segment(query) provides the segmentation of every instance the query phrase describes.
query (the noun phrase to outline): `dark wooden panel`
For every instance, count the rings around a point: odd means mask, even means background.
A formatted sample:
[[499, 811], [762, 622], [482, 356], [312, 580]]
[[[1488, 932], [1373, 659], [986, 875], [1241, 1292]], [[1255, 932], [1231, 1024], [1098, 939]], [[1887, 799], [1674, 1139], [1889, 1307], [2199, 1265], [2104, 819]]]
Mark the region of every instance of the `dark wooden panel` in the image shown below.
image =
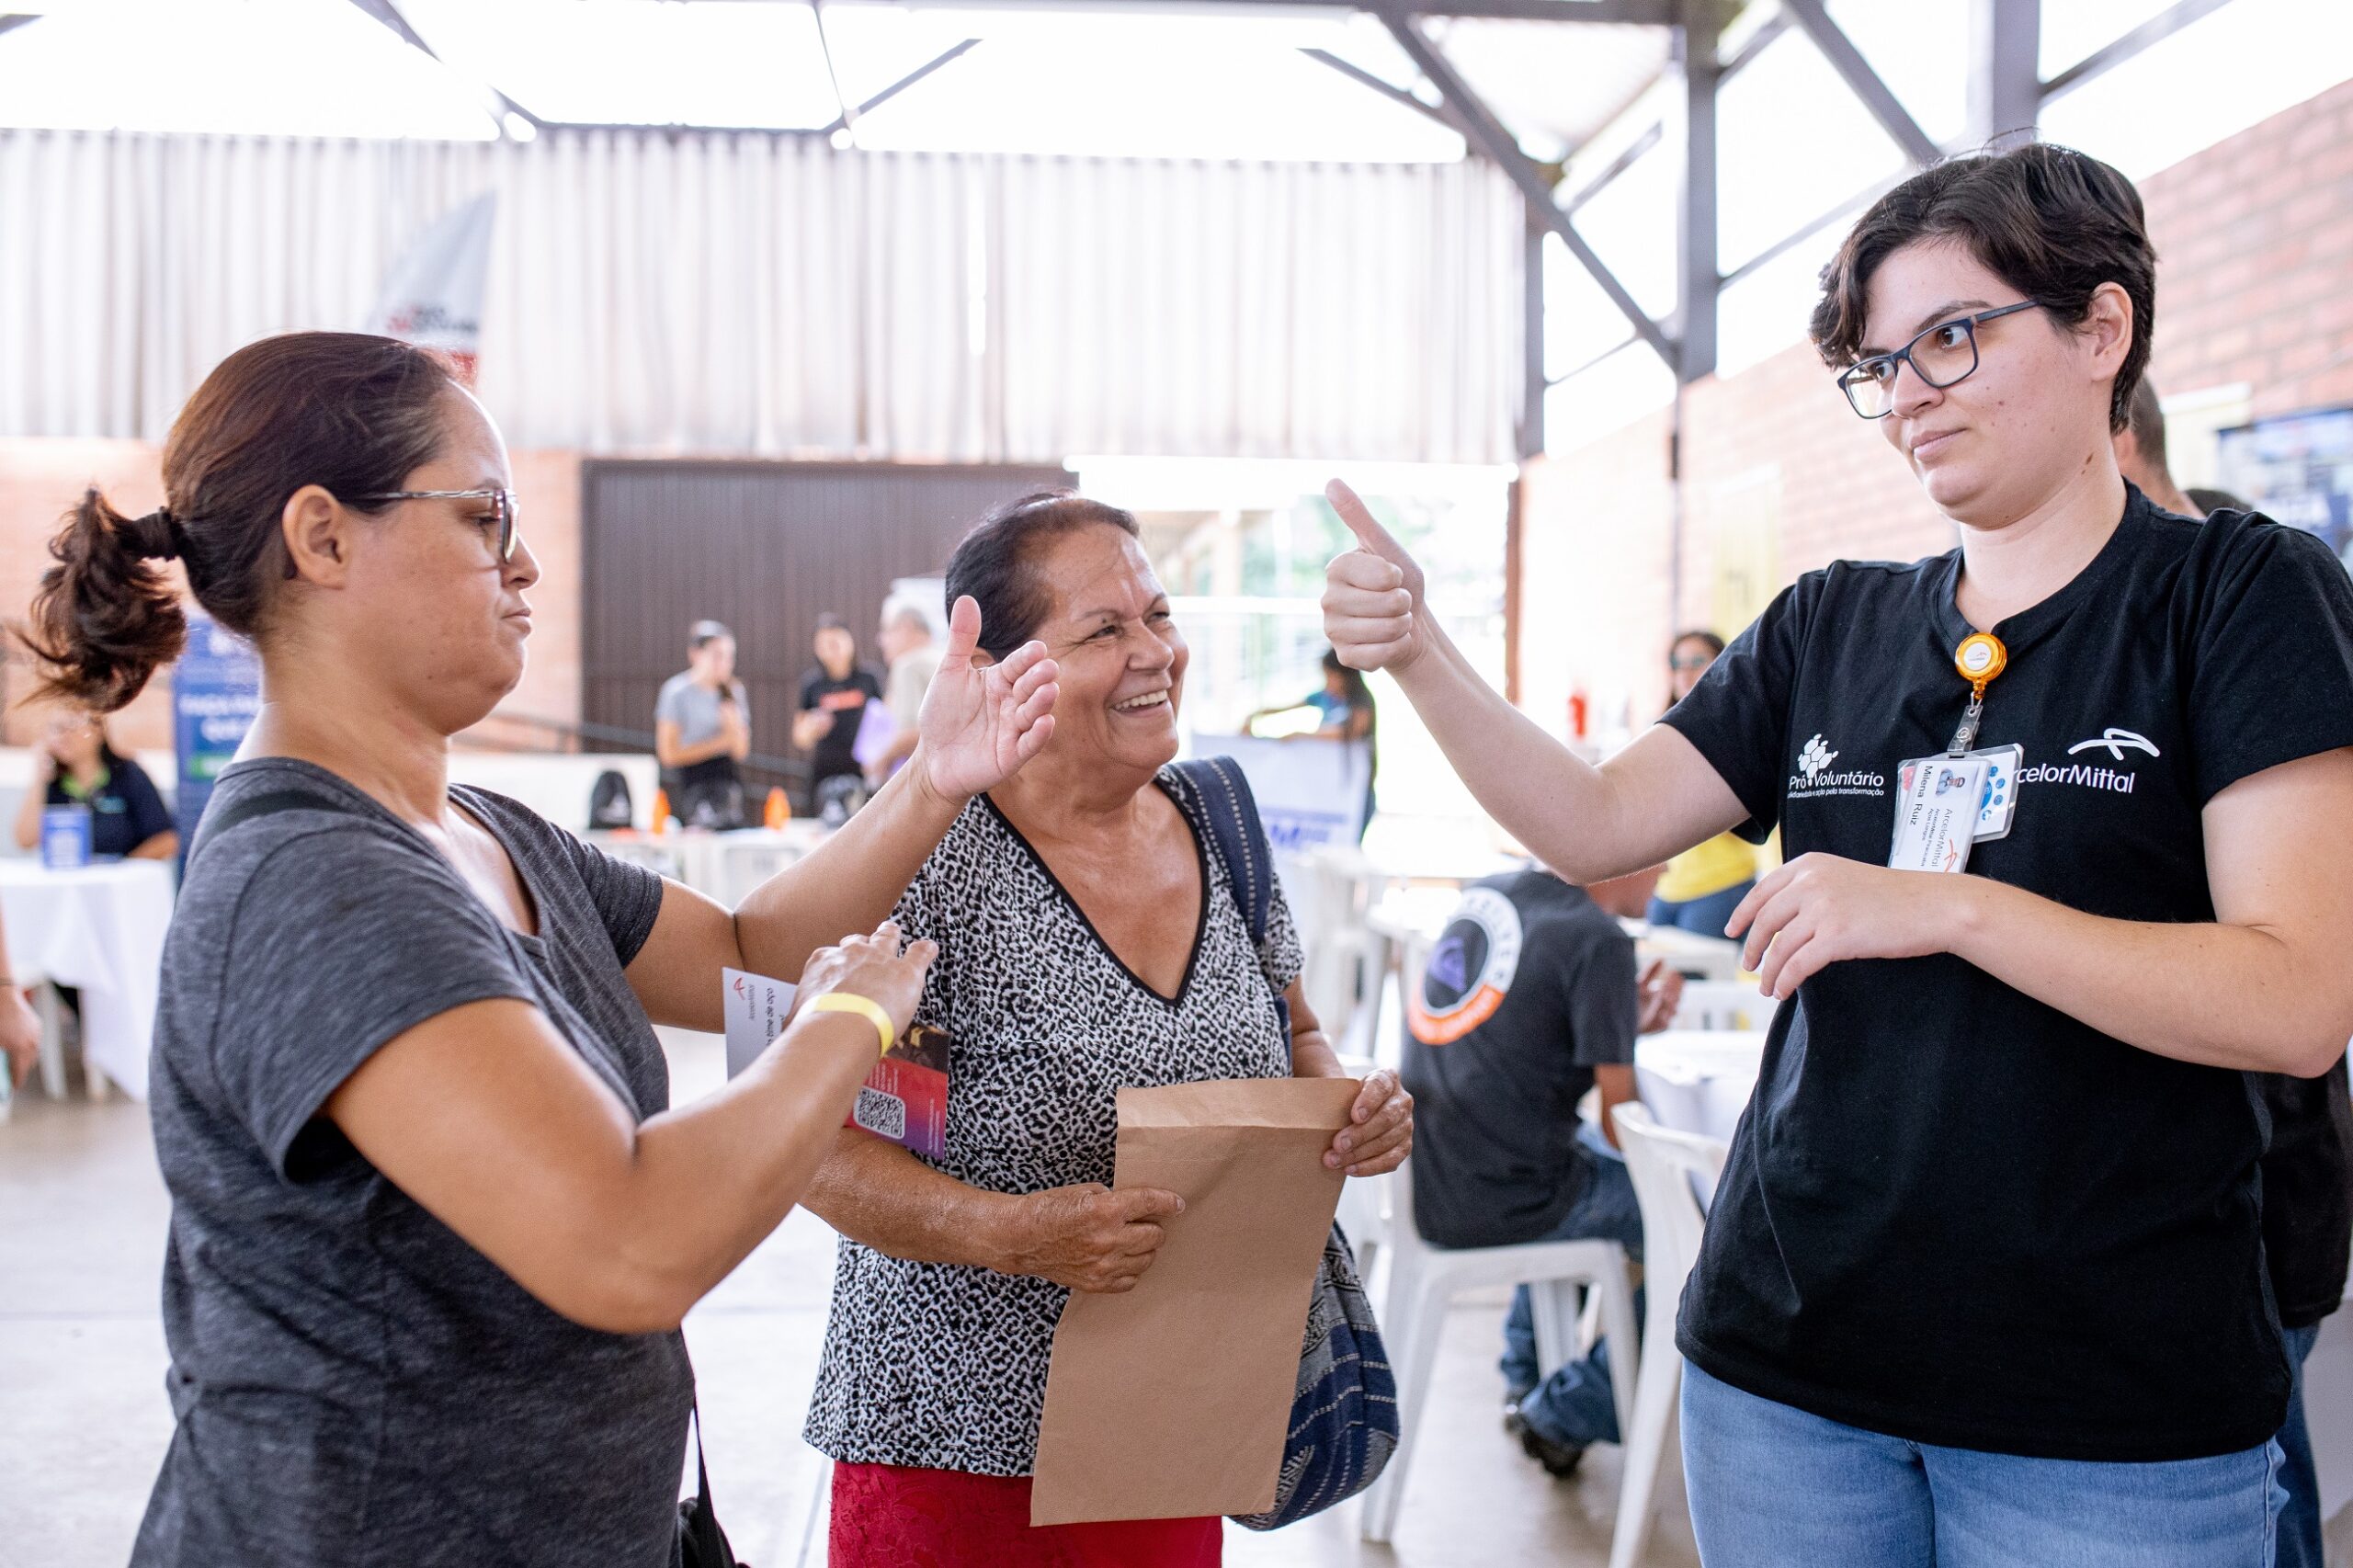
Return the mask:
[[[896, 577], [938, 574], [962, 532], [990, 507], [1024, 493], [1069, 483], [1065, 471], [1043, 468], [598, 460], [585, 466], [583, 506], [583, 714], [586, 722], [652, 734], [654, 702], [663, 681], [685, 666], [687, 629], [698, 619], [722, 619], [738, 635], [738, 669], [753, 707], [755, 755], [789, 756], [790, 719], [801, 676], [813, 663], [810, 642], [821, 613], [841, 614], [858, 638], [860, 661], [881, 667], [874, 632], [884, 597]], [[780, 779], [757, 772], [756, 790]]]

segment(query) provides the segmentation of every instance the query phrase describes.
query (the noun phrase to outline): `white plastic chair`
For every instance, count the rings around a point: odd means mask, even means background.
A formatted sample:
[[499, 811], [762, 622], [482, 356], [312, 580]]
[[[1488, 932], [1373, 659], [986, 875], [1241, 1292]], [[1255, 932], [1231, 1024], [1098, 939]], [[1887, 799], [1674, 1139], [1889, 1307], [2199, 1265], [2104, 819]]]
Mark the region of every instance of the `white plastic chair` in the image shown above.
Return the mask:
[[1631, 1568], [1644, 1552], [1654, 1517], [1656, 1483], [1670, 1452], [1683, 1361], [1675, 1343], [1675, 1320], [1683, 1288], [1698, 1255], [1705, 1221], [1696, 1187], [1713, 1190], [1728, 1149], [1721, 1141], [1660, 1127], [1639, 1102], [1618, 1105], [1612, 1117], [1643, 1220], [1646, 1317], [1632, 1420], [1620, 1427], [1627, 1434], [1623, 1471], [1609, 1568]]
[[[1598, 1298], [1601, 1329], [1615, 1347], [1630, 1347], [1637, 1342], [1627, 1256], [1614, 1241], [1584, 1240], [1468, 1249], [1436, 1248], [1422, 1239], [1414, 1220], [1410, 1158], [1387, 1184], [1392, 1208], [1387, 1233], [1390, 1274], [1381, 1324], [1397, 1384], [1401, 1433], [1399, 1444], [1382, 1475], [1368, 1494], [1362, 1532], [1366, 1540], [1385, 1543], [1393, 1534], [1449, 1305], [1459, 1293], [1500, 1285], [1528, 1285], [1530, 1289], [1540, 1376], [1548, 1375], [1576, 1354], [1576, 1288], [1590, 1285]], [[1635, 1391], [1628, 1374], [1613, 1377], [1613, 1392], [1621, 1432], [1632, 1429]], [[1621, 1348], [1614, 1353], [1615, 1365], [1631, 1371], [1637, 1358]]]

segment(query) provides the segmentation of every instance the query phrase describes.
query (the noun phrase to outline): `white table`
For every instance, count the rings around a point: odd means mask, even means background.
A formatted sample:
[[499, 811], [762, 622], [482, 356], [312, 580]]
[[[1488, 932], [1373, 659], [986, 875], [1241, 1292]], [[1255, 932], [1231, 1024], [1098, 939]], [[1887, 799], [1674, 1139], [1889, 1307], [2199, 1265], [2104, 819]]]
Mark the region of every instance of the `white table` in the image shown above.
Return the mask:
[[1670, 1030], [1641, 1037], [1636, 1043], [1635, 1062], [1639, 1097], [1662, 1126], [1730, 1141], [1759, 1076], [1766, 1031], [1744, 1030]]
[[174, 908], [171, 870], [154, 860], [126, 860], [52, 872], [35, 859], [0, 859], [0, 912], [4, 912], [11, 973], [78, 988], [85, 1062], [136, 1098], [145, 1098], [164, 943]]
[[683, 827], [661, 834], [592, 832], [582, 836], [608, 854], [647, 866], [701, 892], [731, 910], [764, 881], [813, 850], [831, 831], [813, 820], [795, 820], [778, 831], [759, 828], [717, 832]]

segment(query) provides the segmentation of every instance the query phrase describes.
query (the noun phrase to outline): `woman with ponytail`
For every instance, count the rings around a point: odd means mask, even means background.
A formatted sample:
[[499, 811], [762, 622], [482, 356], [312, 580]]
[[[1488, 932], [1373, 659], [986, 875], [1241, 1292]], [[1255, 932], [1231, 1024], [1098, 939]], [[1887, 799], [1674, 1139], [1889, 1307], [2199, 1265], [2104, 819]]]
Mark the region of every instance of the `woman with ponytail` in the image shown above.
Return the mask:
[[[1035, 645], [976, 669], [977, 611], [961, 604], [912, 761], [848, 827], [729, 913], [693, 892], [605, 857], [508, 799], [448, 782], [448, 737], [484, 718], [521, 676], [537, 562], [519, 535], [506, 455], [493, 423], [435, 356], [387, 338], [312, 332], [256, 342], [216, 368], [178, 418], [165, 452], [165, 507], [132, 519], [90, 494], [60, 531], [29, 631], [56, 694], [101, 714], [129, 701], [181, 647], [187, 622], [162, 562], [177, 559], [198, 603], [259, 650], [264, 702], [197, 834], [165, 954], [151, 1108], [173, 1213], [163, 1298], [176, 1425], [132, 1558], [143, 1565], [643, 1565], [672, 1563], [692, 1386], [679, 1322], [788, 1213], [826, 1152], [878, 1051], [906, 1026], [933, 952], [883, 918], [968, 800], [1014, 770], [1047, 739], [1055, 671]], [[715, 1096], [674, 1111], [654, 1023], [719, 1029], [722, 965], [801, 980], [801, 1008], [767, 1053]]]

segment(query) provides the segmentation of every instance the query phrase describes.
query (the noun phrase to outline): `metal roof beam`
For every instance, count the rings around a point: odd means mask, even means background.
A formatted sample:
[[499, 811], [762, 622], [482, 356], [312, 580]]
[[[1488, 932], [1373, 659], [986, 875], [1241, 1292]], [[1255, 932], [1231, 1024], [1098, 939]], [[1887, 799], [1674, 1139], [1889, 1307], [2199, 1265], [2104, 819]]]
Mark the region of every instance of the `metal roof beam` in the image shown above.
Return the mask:
[[1464, 121], [1472, 145], [1503, 171], [1520, 189], [1531, 216], [1557, 235], [1643, 339], [1672, 369], [1679, 367], [1679, 347], [1644, 311], [1581, 236], [1556, 201], [1552, 186], [1492, 112], [1424, 35], [1412, 18], [1399, 11], [1381, 12], [1381, 20], [1409, 57]]
[[1767, 47], [1794, 26], [1790, 11], [1781, 8], [1763, 23], [1742, 43], [1734, 53], [1723, 59], [1719, 67], [1719, 81], [1728, 78], [1756, 60]]
[[1665, 122], [1655, 121], [1572, 196], [1559, 203], [1564, 213], [1573, 214], [1597, 196], [1643, 155], [1658, 146], [1665, 137]]
[[[405, 44], [449, 70], [449, 65], [407, 20], [395, 0], [349, 0], [353, 6], [393, 32]], [[537, 130], [545, 129], [548, 123], [510, 98], [490, 83], [465, 77], [482, 97], [503, 138], [509, 134], [506, 117], [511, 114]]]
[[1411, 92], [1339, 56], [1319, 48], [1302, 48], [1302, 53], [1391, 101], [1415, 111], [1468, 138], [1468, 131], [1461, 121], [1444, 106], [1429, 104]]
[[[857, 106], [854, 113], [862, 116], [889, 101], [958, 59], [981, 42], [978, 38], [968, 38], [886, 86]], [[827, 135], [850, 128], [850, 117], [846, 114], [813, 133]]]
[[1966, 145], [1985, 149], [2020, 133], [2031, 138], [2043, 97], [2040, 67], [2041, 0], [1972, 0], [1970, 72], [1967, 86]]
[[2229, 0], [2182, 0], [2063, 71], [2041, 85], [2045, 102], [2081, 85], [2227, 4]]
[[[1421, 16], [1479, 19], [1540, 20], [1570, 23], [1668, 26], [1678, 24], [1677, 0], [1404, 0], [1393, 6], [1383, 0], [1180, 0], [1165, 6], [1149, 4], [1124, 6], [1101, 0], [930, 0], [935, 8], [1003, 8], [1096, 11], [1135, 9], [1212, 14], [1224, 9], [1294, 10], [1302, 7], [1341, 9], [1383, 16], [1392, 10]], [[827, 0], [835, 5], [858, 4], [864, 0]]]
[[1923, 167], [1942, 158], [1942, 150], [1930, 139], [1828, 13], [1824, 0], [1780, 0], [1795, 25], [1803, 30], [1853, 93], [1914, 165]]
[[41, 14], [17, 14], [0, 13], [0, 35], [41, 19]]

